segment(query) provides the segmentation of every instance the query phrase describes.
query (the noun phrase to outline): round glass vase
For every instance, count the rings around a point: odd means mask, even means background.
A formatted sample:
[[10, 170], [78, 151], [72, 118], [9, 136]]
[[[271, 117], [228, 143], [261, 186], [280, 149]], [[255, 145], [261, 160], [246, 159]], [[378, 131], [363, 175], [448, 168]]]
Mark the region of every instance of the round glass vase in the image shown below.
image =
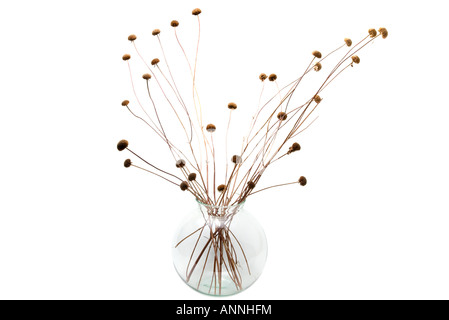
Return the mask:
[[262, 273], [267, 258], [267, 240], [263, 229], [254, 217], [244, 209], [244, 202], [233, 206], [213, 206], [198, 202], [198, 206], [179, 227], [174, 237], [173, 250], [173, 259], [175, 268], [182, 280], [188, 285], [199, 292], [210, 295], [224, 296], [236, 294], [251, 286]]

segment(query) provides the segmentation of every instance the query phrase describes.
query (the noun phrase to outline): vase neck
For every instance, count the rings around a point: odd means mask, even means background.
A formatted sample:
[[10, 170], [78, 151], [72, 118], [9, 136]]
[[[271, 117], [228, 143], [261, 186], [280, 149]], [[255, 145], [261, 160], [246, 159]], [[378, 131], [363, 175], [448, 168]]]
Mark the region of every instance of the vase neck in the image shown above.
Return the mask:
[[221, 218], [219, 217], [227, 218], [236, 214], [241, 211], [245, 203], [246, 202], [243, 202], [239, 204], [227, 206], [220, 206], [205, 204], [199, 201], [197, 201], [200, 210], [204, 216], [207, 216]]

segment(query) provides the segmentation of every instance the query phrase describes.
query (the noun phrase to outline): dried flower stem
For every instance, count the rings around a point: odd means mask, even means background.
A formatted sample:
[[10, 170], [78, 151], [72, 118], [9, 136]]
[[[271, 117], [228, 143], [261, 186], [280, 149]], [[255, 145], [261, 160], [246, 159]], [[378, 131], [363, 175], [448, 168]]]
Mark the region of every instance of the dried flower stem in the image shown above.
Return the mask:
[[[150, 121], [160, 134], [162, 133], [145, 109], [138, 98], [137, 94], [135, 90], [134, 82], [132, 76], [131, 68], [128, 60], [127, 62], [132, 86], [133, 92], [139, 105]], [[154, 128], [153, 130], [155, 130]]]
[[214, 200], [214, 204], [216, 201], [216, 167], [215, 152], [215, 148], [212, 133], [211, 134], [211, 140], [212, 146], [213, 164], [213, 180]]
[[[160, 43], [161, 50], [163, 54], [169, 73], [175, 87], [178, 96], [182, 103], [189, 117], [189, 122], [191, 131], [191, 135], [190, 142], [191, 143], [193, 138], [192, 129], [195, 131], [195, 134], [198, 139], [199, 146], [198, 151], [199, 149], [200, 164], [198, 167], [199, 171], [201, 171], [202, 155], [202, 151], [199, 139], [199, 136], [196, 130], [193, 125], [192, 121], [189, 114], [188, 114], [187, 107], [183, 100], [179, 91], [176, 85], [176, 83], [171, 72], [168, 61], [165, 54], [160, 37], [157, 34], [159, 45]], [[196, 115], [198, 120], [198, 114], [195, 106]]]
[[[249, 138], [251, 134], [255, 124], [261, 111], [262, 111], [260, 107], [261, 106], [261, 102], [265, 86], [265, 82], [263, 81], [262, 83], [262, 87], [261, 92], [259, 96], [259, 100], [255, 116], [253, 116], [250, 125], [250, 129], [246, 137], [246, 144], [248, 144]], [[242, 153], [243, 155], [243, 150]]]
[[[193, 75], [193, 85], [192, 92], [193, 90], [193, 95], [195, 98], [196, 85], [195, 87], [196, 75], [197, 63], [199, 48], [200, 39], [201, 29], [200, 20], [199, 15], [197, 15], [198, 27], [198, 37], [196, 49], [195, 58], [194, 68]], [[200, 111], [201, 109], [201, 104], [200, 106]], [[201, 120], [201, 124], [202, 126], [202, 122]]]
[[126, 148], [126, 149], [140, 159], [144, 162], [152, 167], [157, 170], [165, 174], [173, 177], [181, 181], [183, 181], [183, 180], [175, 175], [165, 171], [155, 166], [144, 159], [134, 152], [128, 148]]
[[247, 196], [253, 195], [262, 191], [277, 187], [289, 185], [293, 184], [297, 184], [298, 182], [297, 181], [293, 182], [287, 183], [275, 185], [261, 189], [257, 191], [251, 193]]
[[159, 65], [156, 65], [156, 67], [159, 71], [177, 97], [178, 101], [184, 109], [189, 120], [190, 128], [190, 138], [185, 127], [174, 107], [172, 105], [172, 108], [176, 115], [185, 132], [188, 139], [189, 143], [191, 143], [193, 138], [193, 130], [191, 118], [187, 108], [184, 104], [182, 98], [177, 96], [176, 91], [176, 90], [172, 85], [168, 79], [159, 67]]
[[[202, 115], [202, 109], [201, 104], [199, 100], [199, 96], [195, 85], [193, 81], [193, 92], [194, 90], [193, 99], [194, 105], [196, 112], [197, 118], [200, 128], [203, 128]], [[194, 77], [194, 76], [190, 62], [188, 59], [187, 55], [178, 37], [176, 30], [176, 28], [174, 28], [174, 32], [177, 42], [181, 49], [189, 67], [190, 72], [192, 77], [192, 82]], [[196, 104], [196, 99], [198, 100], [198, 103], [200, 110], [199, 114], [198, 111]]]
[[228, 171], [228, 164], [229, 160], [228, 155], [228, 139], [229, 131], [231, 120], [232, 114], [232, 110], [230, 110], [229, 113], [229, 118], [226, 131], [225, 142], [225, 168], [226, 166], [225, 173], [225, 181], [227, 181]]
[[146, 169], [133, 164], [130, 165], [133, 167], [135, 167], [144, 171], [148, 172], [161, 178], [177, 186], [178, 186], [178, 184], [158, 174]]
[[[191, 127], [191, 132], [192, 130], [192, 122], [186, 105], [179, 91], [171, 71], [168, 60], [167, 58], [159, 35], [157, 35], [157, 37], [167, 68], [171, 79], [173, 83], [175, 95], [177, 96], [178, 100], [183, 107], [187, 114], [189, 118], [189, 123]], [[170, 83], [165, 76], [164, 76], [169, 84], [171, 84]], [[161, 73], [162, 74], [163, 74], [159, 67], [158, 67]], [[191, 140], [192, 138], [192, 133], [191, 135]]]
[[[209, 190], [208, 186], [209, 182], [209, 173], [208, 162], [209, 164], [206, 142], [206, 137], [204, 132], [203, 119], [202, 109], [201, 104], [198, 93], [195, 83], [194, 79], [193, 81], [193, 99], [194, 105], [197, 115], [197, 117], [201, 131], [204, 142], [204, 144], [206, 151], [206, 176], [207, 190]], [[181, 49], [189, 67], [192, 78], [193, 79], [195, 78], [190, 62], [188, 59], [187, 55], [179, 39], [176, 30], [176, 28], [174, 28], [174, 32], [177, 42]], [[200, 112], [198, 117], [198, 111], [196, 105], [196, 98], [198, 101], [199, 108]], [[212, 152], [212, 150], [209, 151]]]

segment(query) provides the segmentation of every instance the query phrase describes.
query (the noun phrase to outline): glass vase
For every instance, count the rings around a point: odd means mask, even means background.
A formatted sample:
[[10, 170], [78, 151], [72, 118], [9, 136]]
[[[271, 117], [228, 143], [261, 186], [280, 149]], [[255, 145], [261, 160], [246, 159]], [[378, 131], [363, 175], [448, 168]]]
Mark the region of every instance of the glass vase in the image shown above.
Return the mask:
[[232, 295], [240, 292], [248, 288], [259, 278], [265, 265], [267, 254], [267, 240], [263, 229], [254, 217], [244, 209], [244, 203], [231, 206], [213, 206], [198, 202], [198, 206], [179, 227], [174, 237], [173, 250], [173, 259], [175, 268], [182, 280], [192, 288], [204, 294], [222, 296]]

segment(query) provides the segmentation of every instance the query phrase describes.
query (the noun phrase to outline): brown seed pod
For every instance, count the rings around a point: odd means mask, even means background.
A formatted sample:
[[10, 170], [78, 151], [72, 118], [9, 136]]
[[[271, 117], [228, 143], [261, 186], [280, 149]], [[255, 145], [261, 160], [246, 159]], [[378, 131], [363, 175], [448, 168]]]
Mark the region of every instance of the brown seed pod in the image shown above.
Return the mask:
[[128, 40], [132, 42], [133, 41], [137, 39], [136, 35], [132, 34], [128, 37]]
[[387, 38], [388, 34], [388, 32], [386, 28], [379, 28], [379, 30], [378, 30], [380, 34], [381, 34], [383, 39]]
[[189, 187], [189, 186], [188, 182], [185, 181], [181, 182], [180, 187], [180, 188], [182, 191], [186, 191]]
[[124, 166], [125, 168], [129, 168], [132, 164], [132, 163], [130, 159], [126, 159], [124, 162]]
[[293, 143], [291, 147], [290, 147], [288, 152], [286, 153], [289, 154], [290, 154], [297, 151], [301, 150], [301, 148], [300, 144], [295, 142], [296, 143]]
[[317, 94], [314, 98], [314, 100], [317, 104], [321, 102], [322, 100], [322, 98], [318, 95]]
[[312, 55], [319, 59], [323, 56], [322, 55], [321, 52], [320, 52], [316, 50], [312, 52]]
[[301, 147], [299, 143], [295, 142], [291, 147], [292, 151], [297, 151], [301, 150]]
[[233, 110], [237, 109], [237, 105], [233, 102], [232, 102], [228, 104], [228, 108], [232, 110]]
[[275, 74], [270, 74], [269, 78], [268, 76], [269, 81], [275, 81], [277, 79], [277, 75]]
[[298, 181], [298, 182], [301, 186], [305, 186], [307, 183], [307, 179], [303, 176], [301, 176]]
[[368, 30], [368, 32], [371, 38], [373, 38], [377, 35], [377, 31], [374, 29], [372, 28]]
[[266, 80], [268, 77], [265, 73], [261, 73], [259, 76], [259, 78], [262, 82]]
[[117, 149], [120, 151], [122, 151], [128, 147], [128, 141], [126, 140], [120, 140], [117, 145]]
[[288, 116], [287, 115], [285, 112], [279, 112], [277, 116], [277, 118], [281, 121], [282, 121], [286, 120]]
[[344, 41], [348, 47], [352, 46], [352, 40], [348, 38], [345, 38]]
[[188, 180], [191, 181], [197, 180], [196, 179], [196, 175], [197, 177], [196, 173], [190, 173], [188, 176]]
[[226, 189], [226, 185], [222, 184], [218, 186], [217, 189], [219, 192], [224, 192]]
[[146, 73], [141, 77], [146, 80], [147, 80], [151, 79], [152, 76], [150, 74]]
[[186, 161], [182, 159], [178, 160], [176, 163], [176, 167], [178, 168], [182, 168], [186, 165]]
[[128, 100], [124, 100], [121, 105], [124, 106], [128, 106], [129, 102]]
[[156, 58], [151, 61], [151, 65], [156, 65], [161, 61], [157, 58]]
[[160, 32], [160, 29], [155, 29], [152, 31], [152, 35], [155, 36], [159, 34], [160, 34], [161, 30]]
[[318, 72], [320, 69], [321, 71], [322, 66], [323, 65], [319, 62], [317, 62], [314, 67], [314, 70]]
[[242, 163], [242, 159], [241, 156], [237, 155], [233, 155], [231, 159], [231, 160], [234, 164], [238, 164]]
[[353, 62], [357, 64], [361, 63], [360, 62], [360, 58], [356, 55], [355, 55], [351, 57]]
[[178, 27], [179, 26], [179, 22], [176, 20], [172, 20], [170, 25], [173, 27]]
[[216, 128], [217, 127], [213, 124], [208, 124], [206, 127], [206, 131], [210, 132], [211, 133], [215, 132]]
[[250, 190], [254, 189], [256, 185], [253, 181], [249, 181], [247, 184], [249, 190], [250, 188]]
[[124, 54], [126, 55], [123, 55], [122, 59], [125, 61], [129, 60], [131, 57], [129, 54]]
[[192, 15], [198, 15], [202, 12], [199, 8], [195, 8], [194, 10], [193, 8]]

